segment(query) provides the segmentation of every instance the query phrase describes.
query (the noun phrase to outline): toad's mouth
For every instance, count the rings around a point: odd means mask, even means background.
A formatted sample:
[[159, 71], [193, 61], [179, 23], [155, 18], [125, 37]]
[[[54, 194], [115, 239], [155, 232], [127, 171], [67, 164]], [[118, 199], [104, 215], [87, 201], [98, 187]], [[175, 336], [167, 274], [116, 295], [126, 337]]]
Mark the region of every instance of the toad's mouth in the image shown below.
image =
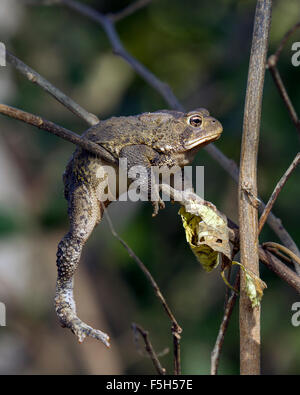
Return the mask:
[[201, 147], [206, 145], [212, 142], [217, 140], [221, 136], [221, 132], [219, 131], [214, 134], [207, 136], [200, 136], [190, 140], [189, 141], [185, 143], [185, 148], [186, 150], [190, 150], [196, 147], [201, 146]]

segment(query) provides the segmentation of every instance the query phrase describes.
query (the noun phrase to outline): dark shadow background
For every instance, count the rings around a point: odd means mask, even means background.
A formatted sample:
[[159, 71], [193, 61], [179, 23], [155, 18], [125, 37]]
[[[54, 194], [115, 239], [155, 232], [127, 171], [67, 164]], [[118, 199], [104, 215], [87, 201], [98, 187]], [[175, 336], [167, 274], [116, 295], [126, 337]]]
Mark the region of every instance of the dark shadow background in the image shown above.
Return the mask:
[[[93, 233], [84, 251], [80, 268], [76, 276], [76, 295], [80, 318], [111, 334], [111, 351], [90, 338], [81, 346], [69, 331], [60, 328], [53, 307], [56, 271], [55, 258], [57, 244], [68, 227], [61, 175], [74, 148], [71, 144], [21, 123], [0, 116], [0, 300], [7, 305], [7, 327], [0, 327], [0, 373], [67, 374], [95, 373], [120, 374], [139, 374], [154, 373], [151, 362], [134, 342], [131, 327], [132, 322], [138, 323], [149, 331], [151, 340], [157, 352], [162, 353], [161, 363], [172, 373], [172, 341], [169, 322], [153, 291], [138, 268], [123, 248], [112, 236], [104, 220]], [[223, 123], [223, 137], [215, 144], [230, 158], [239, 161], [243, 111], [255, 1], [220, 0], [210, 1], [154, 0], [149, 6], [119, 22], [116, 27], [127, 50], [171, 87], [187, 109], [206, 107]], [[113, 55], [107, 38], [98, 25], [62, 7], [32, 7], [22, 5], [22, 1], [2, 0], [0, 4], [0, 38], [13, 53], [48, 79], [87, 109], [103, 119], [115, 115], [127, 115], [167, 108], [162, 98], [121, 59]], [[109, 209], [116, 229], [148, 267], [160, 286], [183, 329], [182, 344], [182, 369], [185, 374], [209, 374], [210, 357], [223, 313], [225, 287], [218, 269], [207, 275], [199, 265], [187, 245], [177, 207], [170, 204], [153, 220], [151, 204], [115, 203]], [[261, 265], [261, 276], [268, 286], [262, 302], [262, 373], [267, 374], [298, 374], [300, 366], [300, 328], [291, 325], [291, 305], [300, 299], [295, 291]], [[299, 138], [270, 76], [267, 71], [264, 92], [258, 171], [259, 193], [264, 200], [268, 199], [276, 183], [299, 150]], [[43, 116], [78, 133], [83, 132], [88, 126], [39, 88], [19, 75], [9, 66], [0, 68], [0, 101]], [[205, 152], [200, 151], [194, 165], [205, 165], [205, 198], [237, 222], [237, 188], [229, 176]], [[299, 217], [299, 169], [288, 182], [275, 204], [274, 211], [296, 242], [300, 244]], [[282, 36], [300, 17], [298, 0], [274, 1], [269, 53], [275, 50]], [[238, 311], [236, 307], [226, 336], [220, 366], [220, 374], [239, 374], [239, 344]], [[295, 108], [300, 109], [300, 69], [291, 64], [291, 42], [300, 41], [299, 30], [287, 44], [280, 58], [279, 68]], [[119, 11], [130, 1], [91, 1], [84, 1], [104, 13]], [[261, 241], [279, 241], [267, 225], [261, 235]]]

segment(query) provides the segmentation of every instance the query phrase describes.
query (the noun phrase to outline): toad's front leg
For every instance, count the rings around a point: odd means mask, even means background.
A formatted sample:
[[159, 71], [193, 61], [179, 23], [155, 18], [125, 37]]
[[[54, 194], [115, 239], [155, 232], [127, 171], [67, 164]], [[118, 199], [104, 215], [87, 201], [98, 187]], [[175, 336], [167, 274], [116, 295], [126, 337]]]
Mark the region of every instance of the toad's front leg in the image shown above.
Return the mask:
[[[142, 193], [146, 194], [148, 199], [151, 203], [153, 207], [153, 212], [152, 216], [157, 216], [159, 209], [164, 209], [165, 205], [160, 196], [159, 191], [159, 185], [155, 179], [155, 175], [152, 171], [152, 163], [156, 163], [155, 162], [160, 155], [150, 147], [143, 145], [133, 145], [131, 146], [127, 146], [122, 149], [120, 153], [120, 158], [126, 158], [127, 162], [127, 166], [128, 178], [132, 181], [138, 180], [139, 187]], [[136, 180], [136, 173], [140, 175]], [[133, 178], [131, 175], [133, 169]]]
[[73, 294], [74, 275], [80, 259], [83, 246], [89, 237], [96, 224], [100, 221], [103, 212], [100, 208], [95, 194], [86, 185], [80, 185], [72, 192], [70, 192], [69, 203], [70, 231], [63, 237], [58, 246], [57, 257], [57, 265], [58, 273], [56, 289], [55, 304], [57, 315], [62, 326], [71, 329], [81, 343], [88, 336], [101, 340], [109, 348], [109, 336], [105, 333], [99, 330], [94, 329], [79, 319], [76, 313], [76, 306]]

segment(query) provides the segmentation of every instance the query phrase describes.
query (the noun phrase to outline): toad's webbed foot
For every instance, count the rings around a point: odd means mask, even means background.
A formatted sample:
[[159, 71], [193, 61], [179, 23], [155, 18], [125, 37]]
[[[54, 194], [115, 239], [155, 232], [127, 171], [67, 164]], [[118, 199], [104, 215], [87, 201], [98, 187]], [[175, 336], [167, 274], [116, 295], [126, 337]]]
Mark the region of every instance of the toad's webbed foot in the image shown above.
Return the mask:
[[158, 213], [160, 209], [164, 209], [165, 208], [165, 204], [161, 198], [160, 197], [158, 201], [153, 201], [151, 202], [153, 207], [153, 210], [152, 217], [155, 217]]
[[59, 303], [59, 297], [56, 297], [56, 311], [60, 322], [62, 326], [70, 329], [77, 337], [79, 342], [82, 343], [86, 337], [92, 337], [98, 340], [102, 341], [105, 346], [110, 347], [110, 340], [109, 336], [105, 333], [99, 330], [93, 328], [82, 321], [76, 316], [76, 314], [68, 304], [68, 303]]

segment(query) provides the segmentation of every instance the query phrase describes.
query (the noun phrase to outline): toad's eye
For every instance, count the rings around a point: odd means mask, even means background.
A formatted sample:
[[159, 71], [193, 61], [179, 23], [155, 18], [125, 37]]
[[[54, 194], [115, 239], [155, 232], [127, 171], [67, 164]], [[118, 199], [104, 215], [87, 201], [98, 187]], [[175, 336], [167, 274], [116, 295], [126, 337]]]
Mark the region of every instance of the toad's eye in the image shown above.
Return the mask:
[[190, 117], [188, 121], [189, 124], [194, 127], [200, 127], [202, 123], [202, 117], [198, 115], [194, 115]]

